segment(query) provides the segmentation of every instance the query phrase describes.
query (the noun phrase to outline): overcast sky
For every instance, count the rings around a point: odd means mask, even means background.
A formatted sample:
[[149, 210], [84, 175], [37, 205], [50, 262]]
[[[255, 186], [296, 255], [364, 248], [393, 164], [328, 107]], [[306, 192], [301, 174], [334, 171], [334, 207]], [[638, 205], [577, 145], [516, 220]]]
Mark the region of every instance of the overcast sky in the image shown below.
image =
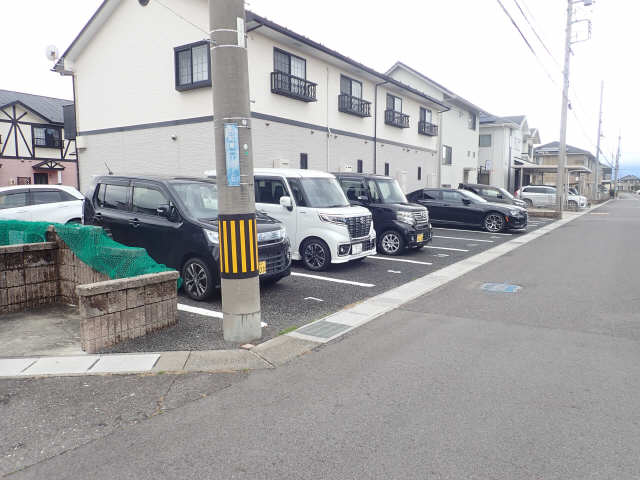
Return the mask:
[[[248, 7], [257, 13], [380, 71], [386, 71], [397, 59], [404, 62], [491, 113], [498, 115], [527, 115], [530, 126], [539, 127], [542, 143], [558, 140], [560, 111], [566, 2], [562, 0], [501, 0], [533, 47], [539, 60], [531, 52], [496, 0], [321, 0], [247, 0]], [[618, 133], [622, 134], [621, 176], [631, 172], [640, 175], [640, 136], [638, 130], [640, 64], [637, 60], [637, 22], [640, 17], [640, 0], [598, 0], [593, 7], [577, 6], [577, 17], [592, 19], [592, 40], [574, 45], [571, 67], [571, 111], [569, 115], [568, 143], [595, 152], [600, 82], [605, 81], [602, 151], [613, 161]], [[45, 57], [45, 46], [54, 44], [63, 52], [99, 5], [102, 0], [2, 0], [3, 26], [0, 30], [3, 58], [0, 74], [0, 88], [72, 99], [71, 81], [49, 71], [51, 64]], [[556, 60], [548, 54], [519, 10], [519, 5]], [[587, 23], [574, 25], [580, 38], [586, 38]], [[206, 27], [207, 18], [202, 18], [202, 26]]]

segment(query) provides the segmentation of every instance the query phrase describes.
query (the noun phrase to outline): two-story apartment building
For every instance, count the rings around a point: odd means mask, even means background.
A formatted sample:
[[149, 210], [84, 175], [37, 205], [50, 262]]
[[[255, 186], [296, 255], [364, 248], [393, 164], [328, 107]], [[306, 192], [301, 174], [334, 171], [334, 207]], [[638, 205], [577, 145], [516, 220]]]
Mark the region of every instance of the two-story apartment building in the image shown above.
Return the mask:
[[[449, 110], [442, 113], [439, 135], [440, 143], [440, 153], [438, 177], [438, 185], [457, 187], [460, 182], [469, 183], [476, 183], [478, 176], [478, 160], [479, 130], [478, 119], [482, 109], [416, 70], [401, 62], [396, 62], [386, 74], [406, 84], [425, 92], [443, 102], [449, 106]], [[431, 113], [426, 111], [428, 122], [431, 117]]]
[[481, 113], [480, 118], [479, 153], [481, 176], [481, 182], [501, 187], [514, 192], [521, 186], [536, 183], [532, 175], [525, 167], [533, 166], [532, 154], [536, 143], [540, 143], [539, 133], [537, 129], [530, 129], [525, 115], [499, 117], [491, 114]]
[[[597, 190], [594, 184], [595, 180], [595, 171], [597, 163], [594, 155], [587, 151], [567, 144], [566, 148], [567, 156], [566, 168], [567, 172], [567, 180], [569, 187], [575, 188], [583, 195], [591, 199], [595, 199], [595, 194]], [[560, 156], [559, 153], [559, 141], [554, 141], [538, 147], [534, 150], [535, 162], [539, 167], [537, 169], [540, 173], [540, 179], [536, 183], [548, 185], [556, 185], [557, 170]], [[602, 170], [598, 173], [599, 183], [602, 184], [605, 176]]]
[[[81, 186], [85, 188], [92, 175], [106, 173], [105, 162], [114, 173], [157, 172], [198, 175], [215, 166], [212, 117], [211, 71], [208, 38], [208, 4], [206, 0], [166, 0], [164, 4], [180, 16], [153, 2], [144, 7], [133, 1], [105, 0], [54, 68], [60, 73], [73, 76]], [[436, 184], [438, 162], [440, 113], [449, 109], [444, 102], [251, 12], [246, 13], [254, 162], [257, 167], [283, 166], [338, 171], [348, 170], [386, 174], [399, 178], [406, 190]], [[432, 111], [431, 123], [422, 121], [424, 111]]]
[[72, 113], [73, 101], [5, 90], [0, 90], [0, 186], [24, 184], [63, 184], [77, 186], [76, 152], [74, 140], [68, 138], [73, 136], [72, 132], [64, 132], [64, 116]]
[[635, 191], [640, 190], [640, 178], [634, 175], [630, 174], [631, 175], [626, 175], [620, 178], [618, 182], [618, 186], [619, 190], [635, 192]]

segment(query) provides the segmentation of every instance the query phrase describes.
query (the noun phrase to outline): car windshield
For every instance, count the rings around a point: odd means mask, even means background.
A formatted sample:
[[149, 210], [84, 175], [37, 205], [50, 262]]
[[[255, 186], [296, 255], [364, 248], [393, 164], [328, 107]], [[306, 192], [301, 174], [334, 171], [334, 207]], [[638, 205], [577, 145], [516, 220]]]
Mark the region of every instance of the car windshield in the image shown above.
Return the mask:
[[384, 180], [378, 179], [376, 183], [380, 191], [382, 203], [407, 203], [407, 200], [398, 183], [396, 180]]
[[300, 183], [304, 191], [309, 207], [319, 208], [346, 207], [350, 205], [341, 187], [335, 178], [300, 178]]
[[509, 199], [514, 199], [513, 195], [505, 189], [499, 187], [498, 189], [503, 196]]
[[217, 184], [210, 182], [186, 182], [184, 183], [172, 183], [172, 188], [186, 208], [189, 214], [196, 218], [212, 220], [217, 218], [218, 214]]
[[488, 203], [486, 200], [474, 193], [467, 190], [463, 190], [462, 189], [458, 190], [462, 195], [468, 198], [477, 203]]

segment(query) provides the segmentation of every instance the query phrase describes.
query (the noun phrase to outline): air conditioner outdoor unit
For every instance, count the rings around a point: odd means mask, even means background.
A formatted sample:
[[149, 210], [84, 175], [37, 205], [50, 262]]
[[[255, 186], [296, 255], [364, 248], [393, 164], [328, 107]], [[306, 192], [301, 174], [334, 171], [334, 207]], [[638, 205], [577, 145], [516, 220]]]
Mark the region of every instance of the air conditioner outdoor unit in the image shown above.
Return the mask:
[[275, 168], [288, 168], [290, 167], [289, 160], [287, 159], [274, 159], [273, 166]]

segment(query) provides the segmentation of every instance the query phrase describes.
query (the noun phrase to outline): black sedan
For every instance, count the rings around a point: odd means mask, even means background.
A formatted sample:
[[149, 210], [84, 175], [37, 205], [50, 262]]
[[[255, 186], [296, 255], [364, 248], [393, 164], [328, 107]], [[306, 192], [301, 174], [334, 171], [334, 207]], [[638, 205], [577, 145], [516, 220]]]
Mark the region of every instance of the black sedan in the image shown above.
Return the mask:
[[490, 232], [496, 233], [506, 229], [521, 229], [526, 228], [528, 219], [527, 210], [516, 206], [488, 202], [470, 191], [464, 190], [441, 188], [427, 188], [414, 191], [407, 195], [408, 201], [422, 204], [428, 208], [431, 222], [436, 224], [480, 227]]

